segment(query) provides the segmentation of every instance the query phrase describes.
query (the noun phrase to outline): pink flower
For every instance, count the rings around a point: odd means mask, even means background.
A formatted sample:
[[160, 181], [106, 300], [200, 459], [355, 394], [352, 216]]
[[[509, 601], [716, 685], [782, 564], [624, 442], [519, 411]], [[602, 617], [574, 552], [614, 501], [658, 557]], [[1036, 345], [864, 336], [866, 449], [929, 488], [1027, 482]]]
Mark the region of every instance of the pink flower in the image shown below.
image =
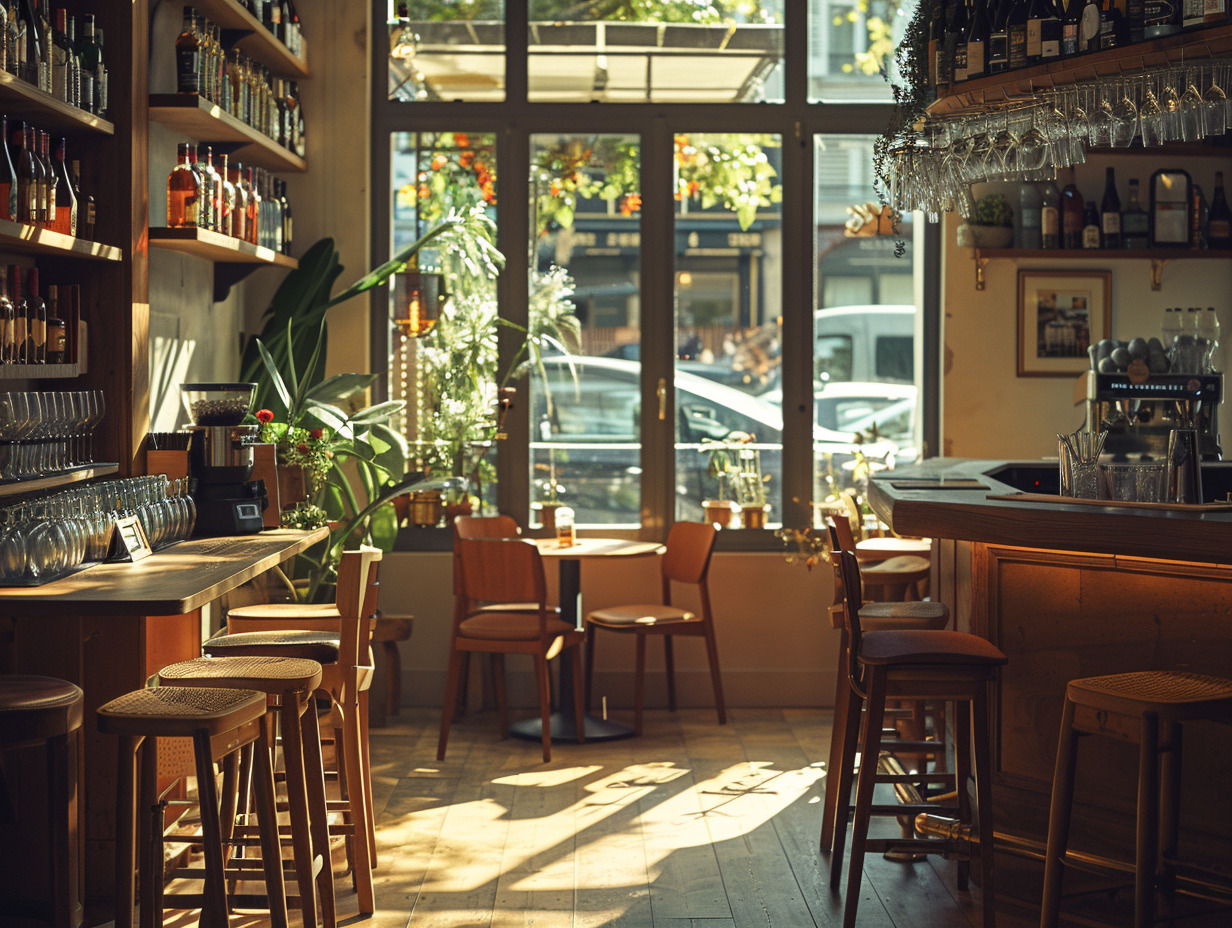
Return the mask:
[[305, 441], [298, 444], [297, 449], [301, 454], [307, 454], [310, 450], [308, 445]]
[[311, 439], [318, 440], [322, 438], [324, 434], [324, 430], [321, 428], [316, 428], [311, 430], [309, 434]]
[[268, 409], [261, 409], [255, 413], [255, 416], [260, 423], [264, 424], [268, 424], [274, 420], [274, 413]]

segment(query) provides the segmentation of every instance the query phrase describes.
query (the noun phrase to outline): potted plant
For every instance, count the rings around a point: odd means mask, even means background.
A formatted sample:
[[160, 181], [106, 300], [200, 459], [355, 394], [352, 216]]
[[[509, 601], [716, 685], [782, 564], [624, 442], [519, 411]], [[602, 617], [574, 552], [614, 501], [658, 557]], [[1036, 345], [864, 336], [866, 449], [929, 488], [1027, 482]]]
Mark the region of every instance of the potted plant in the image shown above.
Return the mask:
[[709, 455], [707, 475], [715, 479], [717, 490], [715, 497], [704, 500], [702, 504], [706, 520], [725, 528], [730, 525], [734, 510], [732, 501], [728, 497], [728, 489], [730, 481], [734, 474], [733, 458], [734, 450], [727, 442], [707, 441], [699, 450]]
[[566, 490], [558, 481], [556, 465], [556, 448], [549, 447], [547, 465], [535, 464], [536, 469], [547, 467], [545, 476], [535, 482], [535, 488], [540, 498], [532, 504], [532, 509], [538, 512], [540, 525], [549, 533], [555, 533], [556, 521], [555, 512], [565, 504], [560, 501], [560, 495]]
[[957, 244], [962, 247], [1003, 248], [1009, 247], [1013, 241], [1013, 211], [1007, 199], [999, 194], [988, 194], [976, 201], [974, 210], [970, 218], [957, 228]]
[[734, 480], [735, 496], [741, 512], [742, 526], [747, 529], [764, 529], [768, 510], [765, 488], [766, 478], [762, 473], [759, 449], [753, 443], [753, 436], [741, 432], [734, 447]]

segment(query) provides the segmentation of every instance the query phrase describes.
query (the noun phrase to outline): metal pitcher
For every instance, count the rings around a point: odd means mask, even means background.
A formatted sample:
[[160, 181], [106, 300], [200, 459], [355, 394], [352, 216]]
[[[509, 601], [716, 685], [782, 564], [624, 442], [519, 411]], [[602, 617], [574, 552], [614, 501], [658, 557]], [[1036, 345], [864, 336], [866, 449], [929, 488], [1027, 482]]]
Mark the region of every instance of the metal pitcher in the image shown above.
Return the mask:
[[1199, 448], [1199, 432], [1195, 429], [1173, 429], [1169, 435], [1167, 450], [1167, 500], [1174, 503], [1199, 504], [1203, 502]]

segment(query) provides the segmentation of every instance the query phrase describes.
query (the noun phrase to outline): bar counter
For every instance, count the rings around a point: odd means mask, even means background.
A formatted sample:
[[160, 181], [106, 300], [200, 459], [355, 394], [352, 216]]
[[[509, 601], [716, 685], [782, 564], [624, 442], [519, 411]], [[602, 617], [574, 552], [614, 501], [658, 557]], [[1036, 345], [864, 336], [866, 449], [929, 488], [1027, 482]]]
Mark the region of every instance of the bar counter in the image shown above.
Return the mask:
[[[950, 606], [958, 629], [989, 638], [1010, 657], [998, 685], [993, 714], [994, 808], [999, 848], [1013, 852], [997, 862], [1008, 871], [998, 886], [1010, 896], [1033, 900], [1042, 876], [1042, 850], [1065, 687], [1070, 679], [1137, 670], [1182, 670], [1232, 678], [1232, 503], [1180, 510], [1031, 499], [1033, 494], [1057, 494], [1057, 463], [936, 459], [879, 474], [870, 482], [869, 501], [880, 518], [900, 534], [936, 538], [932, 595]], [[1232, 734], [1226, 726], [1186, 725], [1183, 765], [1181, 859], [1215, 867], [1220, 873], [1198, 881], [1232, 886]], [[1072, 848], [1133, 860], [1137, 746], [1095, 737], [1080, 744]], [[988, 498], [1028, 493], [1019, 499]]]

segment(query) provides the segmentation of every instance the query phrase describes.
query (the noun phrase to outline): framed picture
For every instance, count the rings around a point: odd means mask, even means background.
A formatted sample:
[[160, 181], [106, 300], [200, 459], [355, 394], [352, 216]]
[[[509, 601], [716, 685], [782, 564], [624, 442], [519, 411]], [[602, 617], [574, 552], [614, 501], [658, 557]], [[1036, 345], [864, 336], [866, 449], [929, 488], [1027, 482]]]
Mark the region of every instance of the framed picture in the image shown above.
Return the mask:
[[1089, 368], [1088, 346], [1111, 334], [1111, 273], [1106, 271], [1049, 271], [1032, 269], [1018, 271], [1018, 376], [1074, 376]]

